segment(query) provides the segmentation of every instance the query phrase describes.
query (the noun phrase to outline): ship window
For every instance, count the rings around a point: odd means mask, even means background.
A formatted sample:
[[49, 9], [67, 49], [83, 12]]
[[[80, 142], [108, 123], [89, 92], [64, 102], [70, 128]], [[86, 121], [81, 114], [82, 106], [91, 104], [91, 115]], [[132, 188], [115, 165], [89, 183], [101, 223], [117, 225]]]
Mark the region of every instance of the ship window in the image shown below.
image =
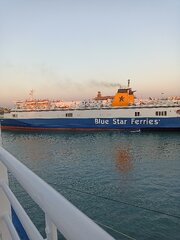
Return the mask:
[[118, 89], [118, 93], [127, 93], [128, 91], [128, 89]]
[[155, 112], [156, 116], [167, 116], [167, 111], [157, 111]]
[[18, 117], [18, 114], [12, 114], [13, 119], [14, 118]]
[[66, 113], [66, 117], [73, 117], [73, 114], [71, 113]]
[[180, 109], [175, 112], [178, 114], [180, 114]]
[[140, 116], [140, 112], [135, 112], [135, 116]]

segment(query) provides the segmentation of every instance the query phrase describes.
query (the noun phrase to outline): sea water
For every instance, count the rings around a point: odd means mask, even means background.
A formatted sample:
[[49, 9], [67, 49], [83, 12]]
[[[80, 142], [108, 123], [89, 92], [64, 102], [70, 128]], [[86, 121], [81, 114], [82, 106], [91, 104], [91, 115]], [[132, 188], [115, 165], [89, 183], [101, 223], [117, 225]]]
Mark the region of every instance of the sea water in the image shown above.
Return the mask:
[[[142, 239], [173, 240], [180, 239], [180, 133], [172, 132], [74, 132], [56, 132], [52, 133], [32, 132], [6, 132], [2, 131], [3, 146], [23, 163], [53, 187], [93, 220], [99, 224], [116, 239]], [[10, 184], [13, 191], [41, 233], [45, 238], [44, 227], [44, 215], [37, 206], [18, 184], [10, 173]]]

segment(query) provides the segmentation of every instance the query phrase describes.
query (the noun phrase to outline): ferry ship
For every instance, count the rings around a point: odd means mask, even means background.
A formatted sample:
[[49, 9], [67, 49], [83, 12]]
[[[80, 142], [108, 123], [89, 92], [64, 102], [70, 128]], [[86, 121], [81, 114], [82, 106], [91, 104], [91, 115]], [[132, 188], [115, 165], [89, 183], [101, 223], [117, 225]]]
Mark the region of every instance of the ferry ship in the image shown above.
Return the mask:
[[3, 119], [1, 119], [1, 125], [2, 129], [17, 130], [180, 130], [180, 103], [179, 99], [173, 100], [156, 100], [150, 99], [147, 101], [137, 101], [134, 92], [130, 86], [130, 81], [129, 79], [126, 87], [120, 87], [114, 96], [102, 96], [100, 91], [98, 92], [97, 97], [91, 100], [87, 100], [79, 102], [69, 102], [44, 100], [39, 100], [32, 98], [28, 100], [16, 102], [16, 106], [9, 113], [5, 113]]

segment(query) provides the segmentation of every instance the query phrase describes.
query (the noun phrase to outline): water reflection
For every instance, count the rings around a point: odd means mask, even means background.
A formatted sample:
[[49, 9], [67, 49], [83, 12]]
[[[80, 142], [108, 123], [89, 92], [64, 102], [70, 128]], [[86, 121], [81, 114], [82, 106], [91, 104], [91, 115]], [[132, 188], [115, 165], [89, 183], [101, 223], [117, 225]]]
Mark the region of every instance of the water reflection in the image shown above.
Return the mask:
[[128, 148], [124, 148], [122, 149], [117, 149], [116, 156], [116, 166], [119, 171], [125, 173], [129, 172], [132, 168], [133, 166], [132, 161], [132, 157], [130, 152]]

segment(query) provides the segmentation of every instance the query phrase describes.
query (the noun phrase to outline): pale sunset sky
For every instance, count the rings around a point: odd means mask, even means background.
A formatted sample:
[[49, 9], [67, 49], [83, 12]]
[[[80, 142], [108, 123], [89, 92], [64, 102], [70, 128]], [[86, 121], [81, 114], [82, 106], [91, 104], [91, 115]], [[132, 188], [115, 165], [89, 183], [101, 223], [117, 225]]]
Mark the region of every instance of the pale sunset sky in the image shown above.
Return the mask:
[[162, 92], [166, 96], [180, 95], [180, 0], [28, 0], [0, 0], [0, 106], [11, 106], [13, 101], [28, 98], [30, 90], [33, 89], [36, 98], [42, 98], [72, 100], [93, 98], [100, 89], [104, 95], [113, 95], [117, 90], [117, 85], [127, 85], [127, 79], [131, 79], [131, 87], [136, 90], [136, 97], [160, 97]]

